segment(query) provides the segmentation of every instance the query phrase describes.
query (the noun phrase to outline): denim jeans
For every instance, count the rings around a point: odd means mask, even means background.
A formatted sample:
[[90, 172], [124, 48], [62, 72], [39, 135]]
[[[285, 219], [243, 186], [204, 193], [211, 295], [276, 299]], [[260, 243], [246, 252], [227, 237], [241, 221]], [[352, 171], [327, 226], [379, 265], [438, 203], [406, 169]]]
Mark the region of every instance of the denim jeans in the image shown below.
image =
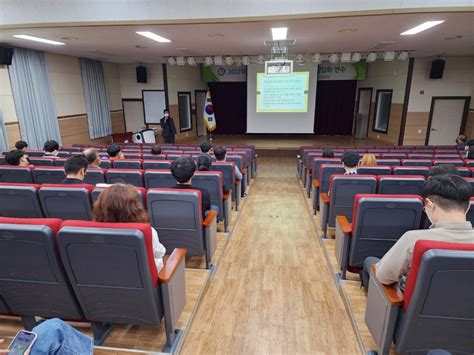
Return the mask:
[[35, 327], [31, 330], [38, 335], [30, 353], [32, 355], [57, 354], [66, 355], [93, 354], [93, 342], [91, 338], [83, 334], [68, 324], [61, 320], [56, 318], [47, 320]]
[[368, 257], [364, 260], [363, 269], [360, 276], [361, 276], [361, 281], [365, 291], [367, 292], [368, 290], [369, 281], [370, 277], [370, 269], [372, 265], [377, 263], [381, 260], [380, 259], [376, 257]]

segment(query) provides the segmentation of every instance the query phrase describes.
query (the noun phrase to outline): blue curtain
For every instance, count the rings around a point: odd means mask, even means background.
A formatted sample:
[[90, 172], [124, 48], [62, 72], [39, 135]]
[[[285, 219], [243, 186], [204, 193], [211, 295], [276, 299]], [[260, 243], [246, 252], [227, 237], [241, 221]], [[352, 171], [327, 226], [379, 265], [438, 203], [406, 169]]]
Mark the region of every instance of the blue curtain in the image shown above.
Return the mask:
[[93, 139], [107, 136], [112, 134], [112, 128], [111, 117], [108, 102], [105, 81], [103, 71], [102, 63], [99, 61], [82, 58], [80, 58], [81, 69], [84, 91], [90, 138]]
[[36, 149], [42, 149], [45, 141], [53, 139], [61, 143], [61, 139], [56, 110], [54, 102], [45, 59], [43, 52], [20, 48], [15, 48], [12, 63], [10, 70], [13, 96], [17, 114], [20, 124], [21, 134], [22, 138], [28, 142], [29, 148]]

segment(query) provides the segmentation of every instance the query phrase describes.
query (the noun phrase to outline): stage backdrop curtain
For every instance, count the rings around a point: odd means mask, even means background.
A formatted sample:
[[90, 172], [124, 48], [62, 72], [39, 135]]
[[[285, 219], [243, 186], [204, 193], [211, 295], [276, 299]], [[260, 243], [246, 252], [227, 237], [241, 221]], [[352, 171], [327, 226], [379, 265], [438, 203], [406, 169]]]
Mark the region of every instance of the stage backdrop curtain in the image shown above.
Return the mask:
[[98, 138], [110, 135], [112, 134], [112, 128], [111, 117], [108, 103], [105, 80], [104, 78], [103, 71], [102, 62], [84, 58], [80, 58], [81, 69], [88, 122], [90, 139]]
[[314, 130], [316, 135], [352, 135], [352, 131], [357, 80], [329, 80], [327, 81], [318, 81], [317, 87], [316, 102], [315, 119]]
[[209, 83], [216, 122], [216, 130], [212, 133], [219, 134], [245, 134], [247, 126], [247, 82], [211, 82]]
[[30, 149], [42, 149], [45, 141], [53, 139], [61, 144], [61, 138], [56, 111], [45, 59], [43, 52], [21, 48], [15, 48], [12, 63], [10, 69], [12, 90], [22, 138], [27, 141]]

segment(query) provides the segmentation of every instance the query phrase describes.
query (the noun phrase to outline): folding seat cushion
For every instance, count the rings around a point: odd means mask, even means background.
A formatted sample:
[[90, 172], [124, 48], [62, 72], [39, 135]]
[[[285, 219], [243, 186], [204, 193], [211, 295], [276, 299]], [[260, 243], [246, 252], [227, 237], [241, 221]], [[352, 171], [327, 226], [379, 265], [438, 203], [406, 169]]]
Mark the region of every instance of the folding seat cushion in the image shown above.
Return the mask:
[[357, 171], [359, 175], [391, 175], [392, 171], [391, 167], [387, 166], [380, 166], [368, 167], [362, 166], [364, 167], [359, 167]]
[[422, 187], [425, 181], [425, 177], [421, 175], [420, 176], [412, 175], [394, 175], [390, 176], [378, 176], [378, 193], [388, 195], [403, 195], [407, 194], [412, 195], [420, 195]]
[[406, 159], [402, 160], [402, 166], [428, 166], [428, 167], [432, 165], [432, 160], [430, 159]]
[[[107, 159], [102, 159], [101, 157], [101, 162], [99, 166], [104, 169], [108, 169], [112, 168], [112, 163], [111, 161]], [[108, 159], [108, 156], [107, 157]]]
[[[142, 158], [144, 161], [145, 162], [147, 160], [166, 160], [166, 155], [162, 154], [158, 155], [153, 155], [149, 153], [145, 154], [143, 154]], [[146, 169], [145, 166], [144, 169]]]
[[151, 169], [145, 171], [144, 176], [145, 187], [148, 189], [151, 188], [170, 188], [176, 186], [177, 182], [173, 176], [170, 170], [157, 170]]
[[165, 170], [169, 170], [171, 166], [172, 161], [168, 160], [144, 160], [143, 163], [143, 169], [145, 170], [150, 169]]
[[8, 166], [0, 166], [0, 182], [11, 183], [33, 183], [32, 167], [25, 167], [6, 165]]
[[107, 171], [107, 169], [97, 168], [88, 168], [85, 175], [84, 180], [83, 180], [85, 184], [95, 185], [101, 183], [105, 183], [106, 179], [105, 178]]
[[[145, 209], [146, 207], [146, 189], [142, 187], [135, 187], [136, 191], [137, 189], [139, 203], [140, 202], [143, 206]], [[94, 187], [91, 193], [92, 206], [95, 202], [96, 202], [99, 197], [100, 193], [106, 189], [108, 187]]]
[[29, 157], [29, 160], [32, 165], [37, 166], [54, 166], [54, 158], [50, 158], [34, 157]]
[[61, 184], [64, 179], [65, 179], [65, 175], [63, 167], [34, 167], [32, 172], [33, 174], [34, 182], [37, 184]]
[[112, 163], [114, 169], [142, 169], [142, 160], [140, 159], [119, 159], [117, 160], [113, 160]]
[[401, 164], [400, 159], [389, 159], [384, 158], [380, 159], [377, 159], [377, 165], [380, 166], [400, 166]]
[[438, 158], [433, 161], [433, 165], [435, 166], [447, 164], [452, 165], [459, 167], [465, 166], [463, 160], [459, 159], [454, 160], [450, 159], [440, 159]]
[[40, 201], [45, 217], [52, 218], [84, 220], [92, 220], [92, 211], [90, 193], [94, 187], [86, 184], [77, 185], [43, 184], [38, 193]]
[[418, 175], [427, 176], [430, 170], [430, 167], [426, 166], [402, 166], [400, 167], [394, 167], [393, 170], [393, 175]]
[[106, 182], [110, 184], [119, 183], [130, 184], [139, 187], [143, 187], [143, 170], [112, 169], [108, 169], [106, 176]]
[[60, 259], [56, 242], [56, 235], [62, 221], [58, 219], [42, 218], [38, 219], [20, 218], [2, 218], [0, 220], [0, 299], [3, 299], [13, 313], [22, 316], [26, 329], [31, 330], [36, 323], [33, 317], [37, 316], [47, 318], [59, 318], [73, 320], [83, 319], [83, 315], [75, 296], [72, 291]]
[[43, 214], [38, 197], [38, 191], [41, 185], [30, 184], [0, 183], [0, 216], [4, 217], [23, 218], [42, 218]]

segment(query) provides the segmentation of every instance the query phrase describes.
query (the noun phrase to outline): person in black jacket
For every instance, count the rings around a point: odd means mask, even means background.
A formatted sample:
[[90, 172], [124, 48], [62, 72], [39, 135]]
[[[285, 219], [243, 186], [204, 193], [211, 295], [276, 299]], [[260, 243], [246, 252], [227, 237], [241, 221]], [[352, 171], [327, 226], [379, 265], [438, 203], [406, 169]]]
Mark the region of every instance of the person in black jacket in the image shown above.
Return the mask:
[[169, 116], [169, 112], [166, 108], [163, 112], [164, 112], [164, 116], [160, 121], [160, 125], [162, 129], [162, 134], [165, 143], [169, 143], [174, 144], [175, 142], [176, 129], [175, 127], [173, 118]]
[[70, 156], [65, 163], [64, 169], [66, 177], [62, 182], [62, 184], [69, 184], [73, 185], [78, 184], [82, 184], [88, 167], [88, 162], [85, 157], [81, 156]]
[[180, 157], [174, 161], [171, 165], [171, 172], [174, 177], [178, 182], [174, 188], [181, 189], [188, 189], [197, 190], [201, 192], [201, 198], [202, 214], [204, 218], [206, 216], [206, 212], [211, 209], [211, 199], [208, 190], [204, 188], [198, 187], [192, 185], [192, 178], [196, 169], [196, 165], [192, 159], [188, 157]]

